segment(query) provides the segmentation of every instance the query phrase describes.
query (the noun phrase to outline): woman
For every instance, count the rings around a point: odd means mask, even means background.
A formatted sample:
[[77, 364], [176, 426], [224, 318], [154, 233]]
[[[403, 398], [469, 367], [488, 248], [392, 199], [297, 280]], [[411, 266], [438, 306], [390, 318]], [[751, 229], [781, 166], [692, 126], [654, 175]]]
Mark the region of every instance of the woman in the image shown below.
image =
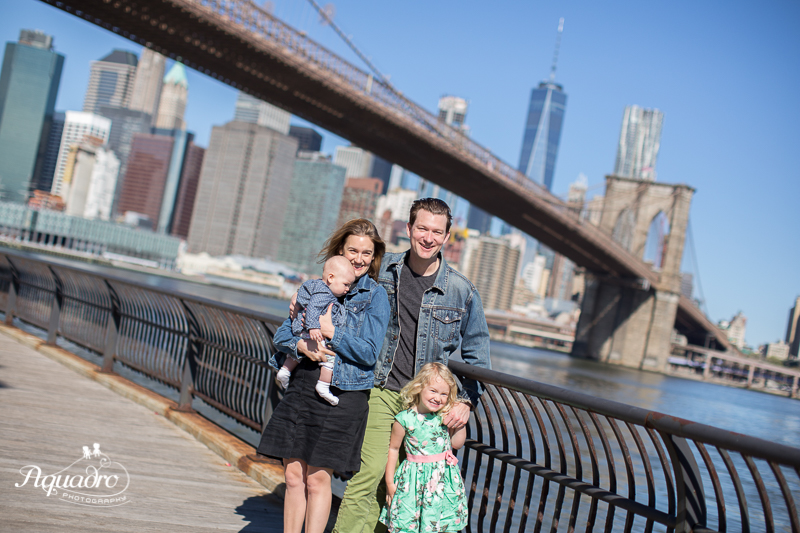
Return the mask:
[[[287, 319], [276, 332], [273, 341], [280, 351], [269, 363], [278, 370], [286, 354], [305, 356], [293, 374], [284, 398], [276, 408], [263, 434], [258, 450], [261, 454], [282, 458], [285, 466], [286, 490], [284, 510], [284, 532], [300, 533], [304, 520], [306, 533], [322, 533], [328, 521], [331, 503], [331, 476], [333, 471], [358, 471], [360, 467], [360, 452], [367, 421], [369, 391], [374, 385], [374, 366], [386, 333], [390, 312], [387, 293], [376, 281], [385, 247], [374, 225], [366, 219], [356, 219], [346, 223], [329, 238], [321, 253], [324, 261], [335, 255], [343, 255], [355, 268], [356, 280], [342, 302], [347, 310], [347, 326], [336, 328], [331, 323], [330, 312], [320, 317], [321, 333], [327, 340], [327, 345], [292, 336], [291, 319]], [[318, 396], [314, 390], [320, 373], [318, 362], [325, 361], [328, 354], [337, 356], [334, 368], [332, 387], [338, 388], [339, 405], [333, 406]]]

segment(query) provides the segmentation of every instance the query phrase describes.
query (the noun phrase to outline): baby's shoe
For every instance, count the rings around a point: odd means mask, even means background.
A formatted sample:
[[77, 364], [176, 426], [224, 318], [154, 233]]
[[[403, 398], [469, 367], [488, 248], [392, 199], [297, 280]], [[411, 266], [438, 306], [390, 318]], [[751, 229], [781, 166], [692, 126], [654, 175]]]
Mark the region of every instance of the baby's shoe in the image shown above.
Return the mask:
[[291, 373], [288, 369], [282, 367], [278, 372], [276, 376], [276, 380], [281, 388], [285, 391], [288, 387]]
[[315, 389], [320, 396], [334, 406], [338, 405], [339, 401], [338, 397], [337, 397], [330, 392], [330, 384], [321, 380], [317, 382]]

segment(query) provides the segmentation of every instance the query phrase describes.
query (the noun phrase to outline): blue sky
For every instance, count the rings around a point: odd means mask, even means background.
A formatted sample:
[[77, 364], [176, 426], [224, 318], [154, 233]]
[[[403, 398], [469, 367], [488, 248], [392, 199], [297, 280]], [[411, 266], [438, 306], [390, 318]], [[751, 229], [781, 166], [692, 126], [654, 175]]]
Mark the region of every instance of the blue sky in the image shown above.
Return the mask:
[[[748, 318], [747, 341], [753, 345], [774, 341], [784, 336], [789, 309], [800, 290], [800, 191], [800, 3], [787, 1], [663, 2], [537, 2], [409, 1], [404, 2], [337, 0], [335, 20], [405, 95], [432, 111], [442, 94], [456, 94], [471, 102], [467, 119], [474, 138], [516, 167], [530, 89], [549, 75], [558, 19], [566, 18], [556, 79], [569, 96], [553, 186], [554, 193], [563, 194], [581, 171], [589, 177], [590, 194], [602, 193], [605, 175], [612, 172], [623, 109], [630, 104], [658, 108], [666, 114], [657, 168], [659, 181], [688, 184], [696, 188], [690, 220], [706, 307], [712, 320], [728, 319], [741, 310]], [[20, 28], [40, 29], [54, 36], [56, 50], [67, 56], [57, 106], [58, 110], [80, 110], [92, 61], [119, 47], [139, 53], [140, 46], [35, 0], [15, 0], [0, 7], [0, 40], [16, 41]], [[201, 145], [207, 145], [211, 127], [232, 119], [236, 93], [227, 86], [189, 70], [190, 94], [186, 121]], [[320, 25], [307, 0], [274, 0], [275, 14], [353, 62], [358, 62], [329, 28]], [[330, 152], [345, 141], [327, 133], [322, 150]]]

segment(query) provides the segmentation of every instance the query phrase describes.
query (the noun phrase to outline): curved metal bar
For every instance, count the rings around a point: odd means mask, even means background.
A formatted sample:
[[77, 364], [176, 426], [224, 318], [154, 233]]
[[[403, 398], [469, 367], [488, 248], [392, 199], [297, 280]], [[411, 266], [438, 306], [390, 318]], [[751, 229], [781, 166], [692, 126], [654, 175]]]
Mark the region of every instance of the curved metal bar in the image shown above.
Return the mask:
[[[653, 472], [647, 451], [641, 438], [635, 426], [627, 422], [626, 425], [635, 443], [640, 457], [644, 466], [648, 493], [648, 506], [656, 508], [656, 497]], [[645, 533], [651, 533], [653, 526], [653, 520], [647, 519], [645, 526]]]
[[[592, 476], [592, 484], [596, 486], [600, 486], [600, 476], [596, 450], [590, 430], [588, 426], [580, 415], [580, 411], [575, 408], [570, 406], [570, 408], [579, 424], [589, 451]], [[586, 521], [586, 531], [590, 531], [593, 529], [597, 508], [597, 500], [591, 499], [589, 512]]]
[[[547, 470], [551, 469], [551, 449], [549, 436], [544, 421], [538, 408], [532, 396], [528, 395], [525, 396], [537, 422], [537, 424], [542, 441], [544, 465]], [[546, 504], [549, 493], [550, 483], [543, 479], [542, 485], [542, 489], [534, 527], [534, 533], [539, 533], [543, 524], [545, 513]]]
[[[494, 532], [496, 527], [505, 489], [505, 480], [508, 466], [505, 462], [501, 462], [500, 469], [497, 478], [497, 488], [494, 499], [490, 523], [490, 531]], [[494, 387], [487, 387], [484, 396], [488, 394], [497, 415], [497, 426], [500, 432], [502, 443], [502, 449], [507, 450], [509, 447], [509, 442], [507, 428], [504, 416], [496, 395]], [[485, 484], [488, 486], [491, 479], [487, 473]], [[502, 393], [498, 393], [502, 398]]]
[[[505, 389], [499, 388], [497, 392], [505, 407], [511, 421], [513, 432], [516, 456], [523, 456], [521, 432], [514, 411], [512, 404], [508, 397]], [[506, 519], [503, 528], [503, 533], [509, 533], [514, 515], [517, 499], [517, 495], [521, 473], [521, 469], [514, 469], [511, 492], [509, 499], [506, 515]], [[507, 427], [503, 419], [503, 426]], [[505, 428], [503, 433], [506, 434]], [[507, 394], [511, 394], [510, 390]], [[508, 444], [504, 447], [508, 448]], [[495, 522], [497, 521], [495, 516]]]
[[668, 498], [668, 513], [671, 517], [676, 515], [676, 500], [675, 487], [673, 483], [672, 472], [667, 455], [662, 445], [659, 437], [655, 431], [649, 428], [645, 428], [653, 444], [660, 462], [666, 486], [666, 490]]
[[764, 514], [766, 530], [767, 533], [774, 533], [775, 529], [774, 523], [772, 515], [771, 505], [767, 491], [762, 478], [755, 463], [751, 457], [742, 454], [742, 456], [752, 476], [760, 498]]
[[717, 506], [718, 520], [718, 530], [722, 533], [727, 532], [727, 522], [724, 495], [716, 468], [705, 446], [701, 443], [695, 441], [695, 445], [700, 453], [710, 477], [714, 491]]
[[[520, 393], [513, 391], [509, 391], [523, 419], [528, 443], [528, 454], [534, 464], [537, 460], [536, 440], [531, 423]], [[530, 502], [533, 492], [535, 476], [528, 475], [528, 481], [526, 487], [525, 497], [523, 503], [523, 511], [520, 518], [519, 533], [524, 532], [530, 510]]]
[[[568, 472], [565, 448], [562, 436], [554, 414], [546, 401], [540, 399], [542, 407], [547, 415], [556, 438], [558, 449], [560, 474], [567, 476]], [[564, 485], [559, 484], [558, 490], [552, 516], [552, 522], [551, 531], [557, 531], [566, 490]]]
[[[574, 477], [579, 480], [583, 480], [583, 468], [579, 443], [575, 432], [564, 408], [561, 404], [556, 403], [555, 406], [561, 417], [568, 432], [573, 452], [573, 459], [575, 463], [575, 472]], [[573, 496], [573, 503], [567, 527], [569, 531], [574, 531], [576, 518], [577, 520], [581, 494], [576, 491]]]
[[796, 505], [790, 489], [782, 472], [778, 464], [770, 462], [769, 465], [773, 472], [779, 485], [784, 498], [785, 504], [787, 508], [791, 524], [792, 533], [800, 533], [800, 517], [799, 519]]
[[747, 503], [746, 496], [739, 476], [735, 466], [726, 450], [717, 448], [717, 450], [720, 454], [731, 478], [737, 496], [737, 500], [739, 505], [742, 533], [750, 533], [750, 524], [749, 509]]

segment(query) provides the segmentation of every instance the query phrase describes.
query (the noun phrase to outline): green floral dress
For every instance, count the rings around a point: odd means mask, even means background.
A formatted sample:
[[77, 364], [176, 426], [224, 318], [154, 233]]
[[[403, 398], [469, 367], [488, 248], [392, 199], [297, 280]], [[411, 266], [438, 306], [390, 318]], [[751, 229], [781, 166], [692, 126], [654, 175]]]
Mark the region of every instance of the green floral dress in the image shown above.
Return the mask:
[[[389, 506], [383, 509], [380, 519], [392, 533], [458, 532], [467, 526], [467, 505], [464, 486], [458, 466], [449, 463], [444, 459], [429, 463], [413, 462], [405, 459], [395, 473], [394, 480], [398, 488]], [[421, 456], [430, 456], [451, 450], [451, 443], [447, 427], [443, 425], [441, 417], [434, 413], [423, 415], [409, 409], [398, 414], [394, 419], [404, 427], [406, 434], [404, 439], [406, 454]]]

